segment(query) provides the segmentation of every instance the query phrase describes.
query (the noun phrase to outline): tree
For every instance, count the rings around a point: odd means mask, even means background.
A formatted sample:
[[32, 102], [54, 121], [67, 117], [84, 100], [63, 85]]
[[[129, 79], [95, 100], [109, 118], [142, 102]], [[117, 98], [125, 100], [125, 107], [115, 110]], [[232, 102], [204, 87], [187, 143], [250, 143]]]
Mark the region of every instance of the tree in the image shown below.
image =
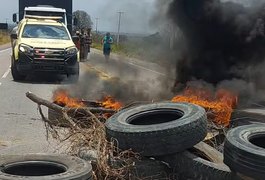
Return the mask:
[[77, 25], [75, 26], [75, 30], [80, 30], [90, 28], [92, 27], [93, 23], [92, 23], [90, 15], [87, 14], [87, 12], [79, 10], [78, 10], [74, 12], [73, 15], [77, 20]]

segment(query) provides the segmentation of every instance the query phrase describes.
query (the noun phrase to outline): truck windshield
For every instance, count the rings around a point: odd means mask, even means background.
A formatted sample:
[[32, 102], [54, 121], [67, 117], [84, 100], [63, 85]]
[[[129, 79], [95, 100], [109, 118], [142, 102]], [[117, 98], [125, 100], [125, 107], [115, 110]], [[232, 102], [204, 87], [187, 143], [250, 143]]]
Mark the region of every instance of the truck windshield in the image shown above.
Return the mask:
[[27, 24], [29, 25], [25, 25], [22, 35], [23, 38], [35, 38], [54, 39], [69, 40], [70, 38], [68, 33], [67, 32], [66, 28], [62, 26], [44, 25], [31, 25]]

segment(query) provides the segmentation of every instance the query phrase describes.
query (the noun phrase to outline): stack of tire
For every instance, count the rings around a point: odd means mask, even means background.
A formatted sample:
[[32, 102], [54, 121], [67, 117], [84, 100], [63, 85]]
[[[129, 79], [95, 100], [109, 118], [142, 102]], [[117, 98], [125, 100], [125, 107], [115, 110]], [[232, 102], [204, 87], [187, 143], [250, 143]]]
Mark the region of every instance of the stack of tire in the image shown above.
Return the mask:
[[118, 148], [122, 150], [131, 150], [138, 153], [143, 157], [141, 161], [136, 162], [131, 172], [132, 175], [130, 179], [164, 179], [199, 180], [217, 180], [236, 179], [236, 177], [223, 162], [223, 155], [213, 148], [202, 142], [207, 134], [207, 119], [205, 110], [201, 107], [193, 104], [185, 103], [179, 103], [163, 102], [138, 106], [122, 110], [110, 118], [106, 123], [106, 133], [108, 140], [116, 140]]

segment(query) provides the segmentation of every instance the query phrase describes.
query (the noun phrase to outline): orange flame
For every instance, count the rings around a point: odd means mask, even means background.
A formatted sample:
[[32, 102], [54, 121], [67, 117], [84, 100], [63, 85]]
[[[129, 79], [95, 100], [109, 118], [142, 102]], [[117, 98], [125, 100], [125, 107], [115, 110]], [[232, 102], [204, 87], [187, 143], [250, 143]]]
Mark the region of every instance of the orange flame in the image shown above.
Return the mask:
[[53, 96], [53, 99], [55, 103], [62, 106], [66, 106], [70, 108], [80, 108], [85, 106], [84, 103], [80, 102], [78, 99], [74, 98], [72, 98], [66, 90], [59, 90], [55, 92]]
[[109, 109], [112, 109], [117, 111], [121, 109], [123, 106], [121, 102], [116, 101], [113, 97], [109, 96], [105, 96], [107, 97], [104, 97], [101, 103], [102, 107]]
[[207, 90], [203, 89], [196, 89], [187, 88], [182, 95], [178, 95], [173, 98], [171, 102], [186, 102], [196, 104], [205, 108], [207, 112], [211, 112], [212, 113], [207, 113], [209, 119], [213, 119], [213, 120], [216, 124], [225, 126], [229, 126], [230, 122], [231, 115], [233, 111], [233, 108], [235, 108], [237, 104], [237, 96], [231, 92], [228, 91], [223, 89], [218, 90], [215, 94]]

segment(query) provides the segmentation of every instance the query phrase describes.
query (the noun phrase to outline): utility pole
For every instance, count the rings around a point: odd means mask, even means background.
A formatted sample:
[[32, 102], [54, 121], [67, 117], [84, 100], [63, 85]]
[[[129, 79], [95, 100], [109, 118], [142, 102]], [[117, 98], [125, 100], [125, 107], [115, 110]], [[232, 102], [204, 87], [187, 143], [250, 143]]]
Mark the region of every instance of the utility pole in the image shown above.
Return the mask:
[[98, 24], [99, 18], [95, 18], [96, 20], [96, 33], [98, 33]]
[[120, 30], [121, 22], [121, 18], [122, 14], [126, 13], [124, 12], [119, 11], [118, 14], [119, 14], [118, 27], [118, 31], [117, 40], [117, 44], [119, 44], [120, 38]]

